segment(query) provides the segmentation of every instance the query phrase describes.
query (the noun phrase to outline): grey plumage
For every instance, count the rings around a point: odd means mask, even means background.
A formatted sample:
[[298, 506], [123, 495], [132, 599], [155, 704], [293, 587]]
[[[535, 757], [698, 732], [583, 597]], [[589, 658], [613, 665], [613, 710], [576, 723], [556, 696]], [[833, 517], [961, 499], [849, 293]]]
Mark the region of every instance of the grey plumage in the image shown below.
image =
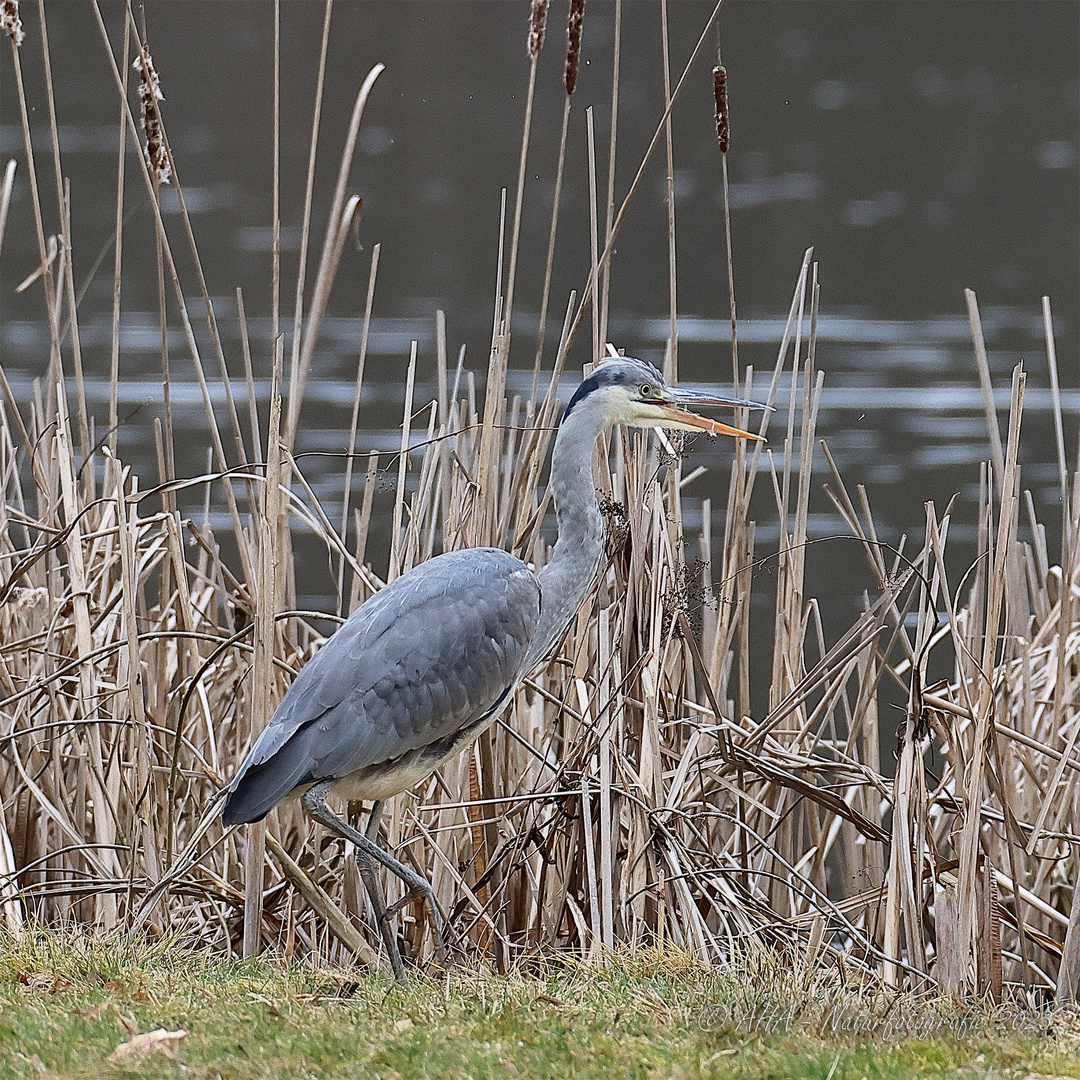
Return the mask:
[[226, 824], [257, 821], [295, 789], [318, 780], [356, 775], [357, 798], [381, 799], [389, 795], [374, 769], [395, 761], [413, 760], [427, 748], [431, 758], [444, 740], [488, 715], [518, 675], [539, 616], [540, 594], [538, 579], [521, 562], [500, 549], [482, 548], [451, 552], [432, 559], [391, 583], [366, 602], [301, 670], [274, 717], [254, 745], [233, 783], [223, 816]]
[[[383, 905], [374, 867], [381, 863], [397, 875], [429, 904], [439, 950], [442, 936], [429, 884], [373, 842], [381, 801], [418, 783], [494, 721], [524, 677], [555, 648], [590, 589], [600, 561], [604, 534], [590, 465], [597, 435], [617, 423], [708, 431], [758, 438], [682, 410], [681, 402], [766, 408], [755, 403], [668, 388], [654, 366], [629, 357], [605, 361], [579, 386], [565, 412], [553, 451], [550, 481], [560, 533], [549, 563], [537, 574], [504, 550], [489, 548], [461, 550], [432, 558], [394, 581], [362, 605], [303, 668], [230, 784], [222, 817], [226, 825], [258, 821], [292, 792], [305, 791], [304, 801], [311, 814], [351, 840], [397, 977], [402, 975], [401, 957], [386, 922], [394, 910]], [[330, 790], [349, 798], [373, 801], [372, 821], [364, 835], [334, 816], [324, 804]]]

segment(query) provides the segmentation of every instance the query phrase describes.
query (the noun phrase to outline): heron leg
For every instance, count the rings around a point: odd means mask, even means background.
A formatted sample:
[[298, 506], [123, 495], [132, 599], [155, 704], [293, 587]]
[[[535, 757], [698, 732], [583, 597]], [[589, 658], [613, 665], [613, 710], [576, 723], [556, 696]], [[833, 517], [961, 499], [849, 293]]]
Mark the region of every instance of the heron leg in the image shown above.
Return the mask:
[[[363, 849], [354, 846], [354, 857], [368, 896], [375, 922], [383, 939], [396, 978], [402, 978], [404, 969], [396, 937], [391, 930], [385, 901], [377, 873], [375, 860]], [[374, 843], [377, 836], [382, 807], [382, 801], [377, 801], [373, 805], [364, 835]]]
[[[433, 889], [429, 881], [382, 849], [368, 836], [359, 832], [332, 813], [326, 804], [325, 797], [334, 783], [332, 779], [319, 782], [307, 790], [303, 796], [304, 805], [313, 818], [352, 843], [357, 853], [358, 865], [363, 865], [359, 853], [363, 852], [364, 861], [377, 862], [397, 876], [408, 888], [405, 898], [382, 912], [379, 930], [408, 901], [418, 897], [422, 899], [428, 912], [438, 957], [441, 963], [446, 955], [441, 915], [435, 902]], [[395, 940], [390, 959], [397, 978], [402, 979], [405, 973]], [[384, 932], [384, 941], [391, 941]]]

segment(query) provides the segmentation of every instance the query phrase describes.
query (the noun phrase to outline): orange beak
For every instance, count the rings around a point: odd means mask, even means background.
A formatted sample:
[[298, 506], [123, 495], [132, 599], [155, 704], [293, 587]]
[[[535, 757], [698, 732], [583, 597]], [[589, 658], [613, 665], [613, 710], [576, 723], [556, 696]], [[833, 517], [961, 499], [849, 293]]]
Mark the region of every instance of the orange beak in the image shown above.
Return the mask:
[[679, 408], [673, 405], [664, 404], [662, 408], [666, 416], [681, 427], [699, 429], [714, 435], [726, 435], [756, 441], [765, 441], [763, 436], [730, 426]]
[[705, 431], [714, 435], [725, 435], [755, 441], [765, 441], [763, 436], [727, 425], [699, 415], [680, 407], [682, 405], [733, 407], [773, 411], [772, 406], [743, 399], [724, 397], [680, 387], [670, 389], [674, 402], [664, 403], [659, 407], [674, 426]]

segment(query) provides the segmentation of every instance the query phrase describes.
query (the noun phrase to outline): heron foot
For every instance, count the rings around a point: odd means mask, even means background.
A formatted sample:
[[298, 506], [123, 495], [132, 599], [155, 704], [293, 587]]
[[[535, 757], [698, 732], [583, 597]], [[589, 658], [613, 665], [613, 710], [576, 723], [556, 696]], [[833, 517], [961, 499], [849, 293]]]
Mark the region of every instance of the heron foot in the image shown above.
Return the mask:
[[[422, 901], [428, 916], [435, 948], [437, 962], [445, 967], [447, 963], [447, 954], [443, 919], [435, 900], [432, 886], [425, 879], [421, 878], [419, 884], [410, 886], [409, 890], [402, 898], [385, 908], [382, 914], [380, 930], [395, 915], [413, 901], [418, 899]], [[384, 929], [384, 941], [387, 934]]]

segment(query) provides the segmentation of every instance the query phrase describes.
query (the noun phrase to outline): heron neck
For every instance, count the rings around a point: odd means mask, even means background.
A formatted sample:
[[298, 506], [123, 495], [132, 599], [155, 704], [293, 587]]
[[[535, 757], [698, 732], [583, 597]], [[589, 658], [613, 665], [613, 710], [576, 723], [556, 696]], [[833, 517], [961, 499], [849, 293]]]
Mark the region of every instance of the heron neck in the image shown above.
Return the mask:
[[604, 528], [597, 501], [592, 465], [593, 450], [598, 436], [607, 425], [603, 416], [584, 400], [561, 425], [554, 444], [549, 484], [555, 506], [558, 525], [558, 538], [550, 560], [539, 575], [542, 592], [541, 615], [531, 654], [533, 663], [544, 659], [556, 645], [584, 600], [595, 578], [603, 549]]

